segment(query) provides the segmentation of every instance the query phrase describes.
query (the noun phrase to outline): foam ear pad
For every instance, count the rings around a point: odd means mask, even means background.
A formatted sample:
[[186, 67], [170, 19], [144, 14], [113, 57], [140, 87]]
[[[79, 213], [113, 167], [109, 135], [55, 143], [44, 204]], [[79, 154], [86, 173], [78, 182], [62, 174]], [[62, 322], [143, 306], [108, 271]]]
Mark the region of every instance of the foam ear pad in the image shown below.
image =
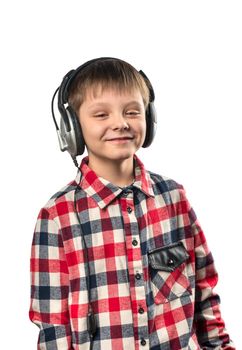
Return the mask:
[[149, 147], [153, 140], [155, 136], [156, 130], [157, 121], [155, 108], [153, 102], [152, 102], [147, 106], [146, 115], [146, 136], [144, 142], [142, 146], [144, 148]]
[[81, 128], [79, 120], [75, 112], [71, 107], [72, 106], [68, 106], [67, 109], [69, 118], [71, 119], [71, 124], [73, 127], [74, 133], [72, 133], [72, 139], [71, 141], [76, 151], [73, 155], [75, 158], [77, 155], [81, 155], [84, 153], [85, 147], [85, 142]]

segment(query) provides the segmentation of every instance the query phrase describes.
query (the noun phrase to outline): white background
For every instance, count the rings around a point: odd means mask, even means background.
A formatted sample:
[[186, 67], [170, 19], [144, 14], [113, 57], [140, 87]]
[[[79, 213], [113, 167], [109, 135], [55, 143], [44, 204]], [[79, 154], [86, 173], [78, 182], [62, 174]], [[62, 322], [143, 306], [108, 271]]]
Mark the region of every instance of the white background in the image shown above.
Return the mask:
[[220, 278], [217, 288], [222, 300], [221, 308], [228, 330], [238, 349], [242, 348], [240, 332], [241, 326], [241, 219], [241, 183], [242, 173], [241, 168], [242, 64], [242, 1], [143, 1], [139, 0], [53, 1], [7, 1], [0, 8], [1, 60], [0, 69], [1, 85], [1, 248], [1, 348], [35, 350], [39, 329], [28, 320], [30, 284], [29, 275], [29, 257], [34, 226], [39, 210], [53, 194], [76, 176], [76, 170], [69, 155], [60, 151], [50, 111], [50, 101], [54, 91], [67, 71], [78, 66], [89, 59], [102, 56], [111, 56], [125, 59], [148, 75], [156, 92], [156, 107], [158, 114], [158, 128], [155, 140], [150, 148], [137, 152], [147, 169], [170, 177], [183, 184], [202, 226], [215, 259]]

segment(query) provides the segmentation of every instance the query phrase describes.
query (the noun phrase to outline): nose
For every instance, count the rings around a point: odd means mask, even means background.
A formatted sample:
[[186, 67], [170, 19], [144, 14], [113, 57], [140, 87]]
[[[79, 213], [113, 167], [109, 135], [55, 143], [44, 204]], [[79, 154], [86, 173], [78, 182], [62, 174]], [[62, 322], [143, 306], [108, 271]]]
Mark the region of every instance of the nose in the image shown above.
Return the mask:
[[129, 125], [126, 119], [122, 114], [123, 113], [116, 113], [114, 114], [113, 114], [111, 119], [112, 121], [112, 129], [114, 130], [119, 129], [123, 130], [121, 129], [128, 129], [129, 127]]

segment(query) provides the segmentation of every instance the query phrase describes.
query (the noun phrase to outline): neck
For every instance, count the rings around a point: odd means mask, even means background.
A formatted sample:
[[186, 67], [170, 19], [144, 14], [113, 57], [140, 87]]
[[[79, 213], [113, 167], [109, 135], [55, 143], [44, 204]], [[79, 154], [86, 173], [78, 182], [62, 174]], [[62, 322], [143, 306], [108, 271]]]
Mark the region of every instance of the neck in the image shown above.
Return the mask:
[[133, 182], [135, 178], [134, 173], [133, 157], [121, 160], [115, 161], [117, 160], [108, 160], [106, 159], [102, 160], [92, 157], [91, 158], [89, 154], [89, 159], [88, 166], [99, 176], [105, 179], [115, 185], [120, 187], [124, 187], [129, 185]]

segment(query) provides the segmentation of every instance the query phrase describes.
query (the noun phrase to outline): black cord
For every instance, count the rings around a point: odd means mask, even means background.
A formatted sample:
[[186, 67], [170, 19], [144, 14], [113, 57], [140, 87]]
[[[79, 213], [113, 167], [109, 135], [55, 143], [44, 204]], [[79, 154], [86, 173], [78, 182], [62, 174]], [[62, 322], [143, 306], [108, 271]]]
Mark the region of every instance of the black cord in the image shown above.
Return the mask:
[[75, 166], [79, 169], [78, 163], [75, 157], [72, 157], [73, 161]]
[[56, 130], [59, 130], [59, 128], [55, 118], [54, 109], [54, 100], [57, 93], [59, 89], [59, 86], [54, 93], [53, 97], [52, 98], [51, 105], [51, 109], [52, 115], [56, 128]]
[[90, 269], [88, 257], [88, 251], [83, 229], [81, 221], [79, 216], [78, 213], [76, 200], [77, 192], [79, 189], [79, 183], [76, 187], [74, 195], [74, 206], [76, 214], [80, 227], [81, 231], [81, 235], [84, 247], [84, 256], [86, 264], [87, 270], [87, 275], [88, 275], [86, 280], [88, 293], [88, 304], [87, 325], [87, 329], [89, 334], [90, 340], [90, 350], [94, 349], [93, 348], [93, 339], [97, 329], [96, 319], [92, 308], [91, 301], [90, 279], [91, 278], [90, 273]]

